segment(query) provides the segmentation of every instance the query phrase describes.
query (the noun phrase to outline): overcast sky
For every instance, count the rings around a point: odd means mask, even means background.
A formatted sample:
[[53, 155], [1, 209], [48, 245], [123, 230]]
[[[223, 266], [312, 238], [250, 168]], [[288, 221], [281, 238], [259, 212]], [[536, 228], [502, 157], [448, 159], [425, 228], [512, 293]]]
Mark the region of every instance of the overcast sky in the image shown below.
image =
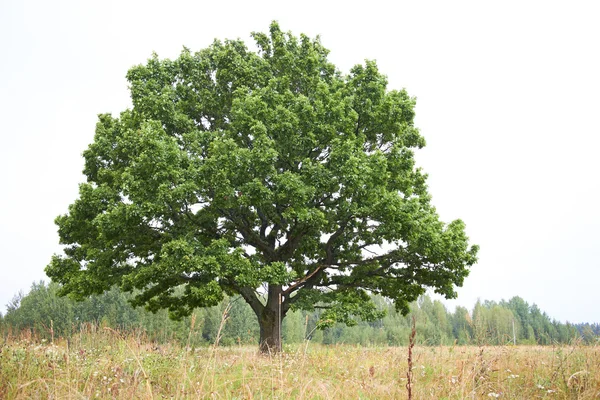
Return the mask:
[[428, 174], [432, 198], [443, 220], [464, 219], [472, 242], [481, 245], [480, 258], [454, 302], [471, 309], [477, 299], [501, 300], [518, 295], [560, 321], [600, 322], [600, 155], [600, 7], [596, 1], [374, 1], [200, 1], [60, 1], [0, 0], [0, 313], [18, 290], [27, 291], [33, 281], [45, 279], [44, 269], [53, 253], [60, 251], [54, 220], [77, 197], [83, 163], [81, 153], [93, 139], [97, 113], [118, 113], [131, 105], [125, 75], [131, 66], [145, 62], [154, 50], [160, 57], [175, 58], [184, 45], [194, 51], [208, 46], [215, 38], [240, 38], [250, 42], [250, 31], [267, 31], [271, 20], [278, 20], [283, 30], [320, 36], [324, 45], [331, 50], [330, 58], [343, 73], [366, 59], [374, 59], [389, 79], [389, 89], [405, 88], [417, 99], [416, 122], [428, 145], [416, 155], [419, 164]]

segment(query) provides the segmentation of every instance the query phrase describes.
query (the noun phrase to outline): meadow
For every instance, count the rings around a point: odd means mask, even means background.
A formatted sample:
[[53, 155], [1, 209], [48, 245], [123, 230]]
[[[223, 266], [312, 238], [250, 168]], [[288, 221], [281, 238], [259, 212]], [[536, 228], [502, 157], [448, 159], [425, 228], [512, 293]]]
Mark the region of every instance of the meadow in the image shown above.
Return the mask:
[[259, 355], [255, 346], [216, 346], [192, 348], [174, 343], [160, 345], [148, 340], [140, 333], [123, 333], [107, 328], [90, 326], [69, 339], [46, 340], [25, 334], [0, 339], [0, 399], [89, 399], [93, 398], [138, 399], [205, 399], [403, 399], [411, 397], [415, 399], [483, 399], [496, 398], [519, 399], [600, 399], [600, 346], [585, 346], [578, 343], [560, 346], [414, 346], [409, 367], [408, 347], [361, 347], [346, 345], [317, 345], [309, 342], [299, 345], [285, 346], [283, 353], [269, 356]]

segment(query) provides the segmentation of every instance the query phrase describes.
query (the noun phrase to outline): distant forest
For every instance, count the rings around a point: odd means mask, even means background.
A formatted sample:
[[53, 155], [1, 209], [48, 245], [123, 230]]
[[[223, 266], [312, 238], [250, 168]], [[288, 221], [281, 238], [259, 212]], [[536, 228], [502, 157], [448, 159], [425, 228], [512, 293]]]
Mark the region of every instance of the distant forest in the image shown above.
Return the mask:
[[[374, 322], [356, 321], [354, 326], [338, 324], [323, 330], [318, 329], [320, 312], [293, 311], [283, 320], [282, 333], [284, 345], [304, 342], [305, 338], [323, 344], [345, 343], [372, 346], [408, 344], [413, 315], [416, 321], [417, 343], [423, 345], [501, 345], [514, 343], [547, 345], [571, 343], [576, 340], [588, 344], [599, 343], [600, 324], [569, 324], [552, 320], [534, 304], [530, 305], [520, 297], [498, 302], [491, 301], [477, 302], [472, 311], [460, 306], [450, 313], [441, 302], [424, 295], [411, 306], [411, 313], [403, 317], [386, 298], [374, 296], [373, 300], [379, 308], [386, 311], [386, 317]], [[172, 321], [164, 310], [154, 314], [141, 308], [134, 308], [127, 302], [131, 296], [114, 289], [80, 302], [57, 296], [58, 284], [41, 282], [33, 284], [29, 294], [18, 294], [8, 305], [6, 315], [0, 315], [0, 333], [5, 337], [9, 335], [30, 334], [40, 339], [69, 337], [85, 330], [107, 328], [136, 333], [159, 343], [175, 340], [195, 346], [207, 345], [215, 342], [221, 325], [219, 343], [223, 345], [256, 344], [259, 336], [257, 319], [249, 306], [239, 297], [226, 298], [218, 306], [196, 310], [193, 315], [178, 321]]]

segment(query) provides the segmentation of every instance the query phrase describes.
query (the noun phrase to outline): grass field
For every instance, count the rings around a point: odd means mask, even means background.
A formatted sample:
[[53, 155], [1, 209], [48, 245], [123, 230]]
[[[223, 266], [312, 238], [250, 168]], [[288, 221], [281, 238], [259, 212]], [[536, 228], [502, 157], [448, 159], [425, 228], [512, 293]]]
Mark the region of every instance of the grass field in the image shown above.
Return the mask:
[[[258, 355], [255, 347], [215, 347], [192, 349], [177, 345], [156, 345], [135, 334], [122, 334], [108, 329], [84, 332], [67, 341], [42, 342], [30, 337], [9, 338], [0, 343], [0, 399], [77, 399], [100, 398], [137, 399], [188, 398], [240, 399], [345, 399], [407, 399], [408, 348], [388, 347], [370, 348], [347, 346], [316, 346], [310, 343], [286, 347], [283, 354], [271, 357]], [[412, 352], [411, 389], [413, 399], [467, 399], [474, 398], [539, 399], [600, 399], [600, 347], [575, 345], [558, 347], [522, 346], [488, 347], [415, 347]]]

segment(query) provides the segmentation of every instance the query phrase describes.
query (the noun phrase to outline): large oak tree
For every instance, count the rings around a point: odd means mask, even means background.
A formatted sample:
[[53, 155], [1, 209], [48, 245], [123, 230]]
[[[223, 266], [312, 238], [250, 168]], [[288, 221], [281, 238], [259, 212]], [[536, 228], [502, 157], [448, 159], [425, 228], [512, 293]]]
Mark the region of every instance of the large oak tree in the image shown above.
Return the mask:
[[426, 144], [413, 124], [415, 100], [404, 91], [387, 90], [387, 81], [372, 61], [353, 67], [348, 75], [341, 74], [327, 59], [328, 52], [317, 39], [282, 32], [277, 23], [272, 23], [269, 34], [252, 33], [258, 51], [250, 51], [241, 40], [218, 41], [195, 54], [186, 49], [175, 61], [153, 57], [146, 64], [133, 67], [127, 74], [134, 106], [117, 117], [100, 114], [94, 141], [84, 153], [86, 183], [81, 184], [79, 197], [69, 208], [68, 213], [56, 219], [65, 254], [55, 255], [45, 272], [62, 286], [61, 292], [79, 299], [117, 285], [123, 290], [136, 292], [135, 303], [153, 310], [168, 308], [174, 317], [188, 315], [194, 308], [216, 305], [225, 294], [240, 294], [256, 313], [260, 327], [260, 348], [264, 351], [280, 349], [280, 321], [289, 310], [323, 308], [323, 326], [338, 321], [352, 323], [354, 318], [371, 319], [381, 317], [367, 295], [372, 292], [391, 298], [402, 312], [429, 286], [447, 297], [453, 297], [476, 260], [477, 246], [469, 246], [462, 222], [441, 223], [427, 193], [426, 177], [415, 165], [412, 151]]

